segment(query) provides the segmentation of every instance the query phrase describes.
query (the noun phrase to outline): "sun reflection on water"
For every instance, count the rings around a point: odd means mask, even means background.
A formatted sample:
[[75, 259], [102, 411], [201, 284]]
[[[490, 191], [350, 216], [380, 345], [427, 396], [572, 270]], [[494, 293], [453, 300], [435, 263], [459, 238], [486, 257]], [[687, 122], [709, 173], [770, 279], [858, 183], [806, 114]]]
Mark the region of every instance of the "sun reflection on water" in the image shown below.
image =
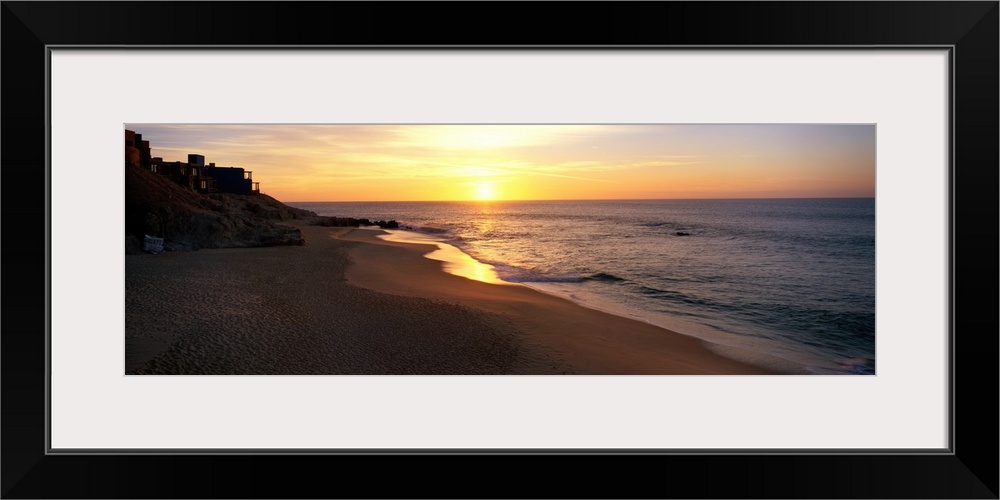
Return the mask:
[[510, 284], [500, 279], [491, 265], [482, 263], [476, 260], [456, 247], [440, 241], [429, 235], [407, 231], [386, 231], [386, 234], [377, 235], [381, 239], [394, 242], [433, 245], [438, 248], [424, 255], [425, 258], [442, 262], [444, 270], [451, 274], [482, 282], [493, 284]]

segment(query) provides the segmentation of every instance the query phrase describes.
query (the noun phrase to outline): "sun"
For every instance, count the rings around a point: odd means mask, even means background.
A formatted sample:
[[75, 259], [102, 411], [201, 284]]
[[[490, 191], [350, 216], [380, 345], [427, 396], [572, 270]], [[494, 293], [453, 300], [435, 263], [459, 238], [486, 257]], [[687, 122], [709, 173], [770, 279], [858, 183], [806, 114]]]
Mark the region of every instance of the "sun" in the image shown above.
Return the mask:
[[494, 184], [489, 182], [482, 182], [475, 185], [475, 198], [480, 201], [486, 201], [495, 200], [497, 193]]

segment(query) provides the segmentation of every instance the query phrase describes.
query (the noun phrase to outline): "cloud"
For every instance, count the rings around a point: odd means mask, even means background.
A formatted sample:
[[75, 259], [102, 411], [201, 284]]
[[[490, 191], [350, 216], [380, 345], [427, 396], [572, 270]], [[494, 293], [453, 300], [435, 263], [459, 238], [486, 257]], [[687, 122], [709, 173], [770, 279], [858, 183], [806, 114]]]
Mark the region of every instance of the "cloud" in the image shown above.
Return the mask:
[[[639, 179], [663, 179], [677, 173], [691, 180], [727, 169], [746, 168], [750, 159], [761, 169], [787, 176], [797, 168], [785, 159], [791, 154], [817, 159], [813, 166], [845, 155], [826, 152], [845, 150], [860, 158], [873, 158], [858, 169], [873, 171], [874, 146], [858, 147], [853, 135], [874, 135], [873, 130], [843, 132], [838, 129], [773, 126], [652, 125], [634, 124], [536, 125], [276, 124], [130, 124], [126, 126], [150, 140], [153, 154], [169, 161], [186, 160], [188, 153], [202, 154], [217, 165], [249, 168], [264, 185], [323, 191], [345, 183], [378, 185], [378, 181], [405, 181], [410, 185], [476, 181], [549, 183], [548, 179], [563, 179], [588, 183], [625, 183]], [[863, 164], [852, 156], [839, 163]]]

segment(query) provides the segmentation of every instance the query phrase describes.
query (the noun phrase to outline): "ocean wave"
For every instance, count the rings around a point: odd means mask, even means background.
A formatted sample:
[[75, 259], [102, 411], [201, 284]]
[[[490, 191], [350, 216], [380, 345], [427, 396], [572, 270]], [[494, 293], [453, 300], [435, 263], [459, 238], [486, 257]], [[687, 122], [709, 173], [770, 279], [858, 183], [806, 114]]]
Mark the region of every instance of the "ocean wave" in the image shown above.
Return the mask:
[[582, 281], [592, 281], [615, 282], [621, 282], [625, 281], [625, 279], [615, 275], [608, 273], [599, 272], [587, 277], [583, 278], [582, 277]]
[[638, 289], [639, 293], [649, 296], [658, 297], [662, 296], [665, 297], [679, 297], [683, 295], [679, 292], [659, 289], [646, 286], [640, 286]]
[[588, 275], [554, 272], [550, 270], [527, 269], [495, 262], [483, 262], [493, 266], [499, 276], [505, 281], [519, 283], [573, 283], [594, 282], [617, 283], [627, 281], [623, 278], [609, 273], [600, 272]]
[[584, 277], [578, 275], [566, 274], [559, 274], [515, 267], [507, 265], [495, 263], [491, 263], [500, 278], [507, 282], [520, 283], [579, 283], [584, 281]]
[[401, 223], [400, 228], [416, 232], [435, 235], [447, 235], [451, 232], [447, 229], [429, 226], [421, 226], [413, 224], [405, 223]]

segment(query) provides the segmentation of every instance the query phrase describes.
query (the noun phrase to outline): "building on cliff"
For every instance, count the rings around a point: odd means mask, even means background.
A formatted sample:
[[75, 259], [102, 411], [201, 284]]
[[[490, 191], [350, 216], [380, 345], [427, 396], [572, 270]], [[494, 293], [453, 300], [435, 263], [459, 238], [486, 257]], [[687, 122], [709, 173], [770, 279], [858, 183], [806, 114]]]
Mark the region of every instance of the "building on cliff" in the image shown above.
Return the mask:
[[227, 192], [239, 194], [246, 194], [259, 193], [259, 182], [252, 181], [252, 171], [248, 171], [240, 167], [216, 167], [213, 162], [206, 168], [210, 175], [215, 181], [217, 190], [223, 192]]
[[125, 155], [126, 165], [131, 164], [140, 166], [160, 175], [167, 176], [176, 182], [198, 192], [205, 193], [219, 192], [241, 194], [260, 194], [259, 182], [252, 181], [252, 172], [240, 167], [218, 167], [213, 163], [205, 164], [205, 156], [198, 154], [189, 154], [186, 162], [177, 161], [167, 162], [160, 157], [152, 157], [149, 141], [142, 140], [142, 135], [130, 130], [125, 130]]
[[[129, 130], [125, 130], [126, 161], [131, 161], [139, 165], [148, 166], [150, 159], [150, 148], [149, 141], [143, 141], [142, 135]], [[130, 157], [130, 148], [134, 149], [133, 154], [134, 158]]]

